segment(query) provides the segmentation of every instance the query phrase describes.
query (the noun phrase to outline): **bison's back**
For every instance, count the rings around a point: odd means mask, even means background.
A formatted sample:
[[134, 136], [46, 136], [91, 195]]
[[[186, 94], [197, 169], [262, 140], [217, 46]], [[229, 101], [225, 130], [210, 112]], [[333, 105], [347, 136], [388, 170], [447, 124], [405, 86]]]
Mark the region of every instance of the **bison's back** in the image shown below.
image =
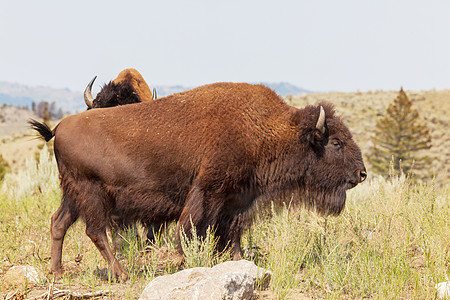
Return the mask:
[[95, 109], [71, 116], [63, 120], [57, 128], [55, 145], [69, 164], [73, 165], [84, 174], [91, 174], [106, 182], [127, 184], [145, 179], [162, 190], [190, 185], [192, 178], [203, 172], [213, 175], [222, 176], [218, 173], [235, 174], [239, 172], [250, 172], [266, 152], [274, 153], [268, 149], [292, 137], [293, 128], [289, 124], [289, 107], [270, 89], [261, 85], [226, 83], [217, 83], [159, 99], [155, 101], [102, 109]]

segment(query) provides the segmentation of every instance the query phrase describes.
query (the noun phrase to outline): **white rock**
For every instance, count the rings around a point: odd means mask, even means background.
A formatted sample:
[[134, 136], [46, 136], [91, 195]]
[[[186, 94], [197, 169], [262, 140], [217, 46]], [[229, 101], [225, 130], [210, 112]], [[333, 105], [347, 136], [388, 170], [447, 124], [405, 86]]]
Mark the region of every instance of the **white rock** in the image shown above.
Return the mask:
[[223, 286], [225, 289], [225, 293], [221, 297], [216, 299], [253, 299], [254, 288], [255, 286], [255, 281], [249, 274], [236, 272], [237, 273], [227, 273], [221, 276], [216, 280], [219, 282], [223, 282]]
[[187, 269], [173, 274], [158, 277], [151, 281], [144, 290], [139, 299], [143, 300], [146, 299], [253, 299], [255, 283], [259, 278], [263, 285], [268, 285], [270, 278], [270, 272], [258, 267], [253, 263], [245, 260], [227, 262], [217, 265], [212, 268], [197, 268]]
[[21, 287], [27, 285], [28, 287], [33, 286], [43, 279], [43, 277], [34, 267], [30, 266], [13, 266], [6, 272], [3, 279], [3, 283], [7, 286], [20, 288]]
[[246, 260], [242, 260], [238, 261], [228, 261], [217, 265], [211, 268], [212, 275], [216, 273], [221, 274], [231, 272], [244, 272], [249, 274], [252, 278], [263, 290], [268, 287], [271, 279], [271, 272], [257, 266], [253, 262]]
[[446, 281], [448, 282], [442, 282], [435, 285], [435, 288], [437, 292], [437, 297], [440, 299], [450, 299], [450, 281]]

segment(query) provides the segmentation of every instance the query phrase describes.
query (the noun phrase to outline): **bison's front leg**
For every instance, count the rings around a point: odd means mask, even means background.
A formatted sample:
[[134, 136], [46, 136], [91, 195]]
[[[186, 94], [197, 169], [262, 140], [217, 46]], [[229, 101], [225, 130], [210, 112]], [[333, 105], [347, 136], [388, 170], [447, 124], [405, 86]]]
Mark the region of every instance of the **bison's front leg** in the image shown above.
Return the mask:
[[63, 241], [66, 233], [69, 227], [76, 221], [78, 217], [78, 213], [72, 209], [70, 210], [67, 203], [67, 197], [65, 197], [62, 204], [56, 212], [52, 215], [51, 222], [51, 271], [54, 275], [56, 279], [60, 279], [63, 273], [62, 262], [62, 253]]
[[241, 242], [241, 236], [237, 236], [234, 240], [233, 242], [232, 255], [234, 257], [232, 257], [234, 261], [237, 261], [242, 259]]
[[155, 235], [159, 235], [162, 229], [164, 224], [158, 223], [159, 224], [154, 223], [152, 224], [146, 225], [147, 229], [147, 238], [146, 243], [150, 244], [155, 242], [156, 240], [156, 239]]
[[222, 210], [226, 213], [222, 213], [219, 217], [220, 223], [219, 221], [216, 227], [216, 233], [219, 237], [218, 244], [218, 250], [223, 252], [226, 248], [231, 249], [232, 259], [236, 261], [242, 259], [241, 242], [241, 238], [243, 230], [242, 214], [229, 207], [227, 207]]
[[204, 201], [204, 197], [203, 193], [198, 185], [194, 184], [189, 193], [184, 207], [179, 218], [177, 228], [177, 247], [180, 254], [182, 254], [181, 243], [180, 235], [182, 231], [188, 236], [190, 236], [192, 229], [192, 225], [194, 225], [198, 233], [198, 228], [201, 221], [204, 217], [203, 212]]
[[[221, 193], [205, 191], [195, 184], [189, 194], [184, 208], [181, 214], [178, 225], [178, 236], [182, 229], [189, 238], [191, 235], [192, 226], [195, 226], [197, 234], [205, 238], [208, 227], [212, 229], [218, 239], [217, 250], [221, 252], [231, 247], [233, 259], [238, 261], [241, 257], [241, 246], [240, 241], [242, 233], [243, 224], [242, 219], [243, 214], [239, 213], [234, 206], [227, 205], [230, 201], [230, 197]], [[180, 253], [182, 253], [180, 245]]]

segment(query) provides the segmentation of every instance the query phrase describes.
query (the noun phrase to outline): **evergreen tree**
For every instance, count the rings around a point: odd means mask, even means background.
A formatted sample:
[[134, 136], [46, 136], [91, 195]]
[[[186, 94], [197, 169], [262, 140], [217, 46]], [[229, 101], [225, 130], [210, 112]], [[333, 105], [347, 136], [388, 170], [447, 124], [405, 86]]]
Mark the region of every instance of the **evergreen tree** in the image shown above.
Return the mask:
[[10, 172], [10, 167], [8, 163], [3, 157], [0, 153], [0, 181], [3, 180], [6, 174], [6, 173]]
[[412, 108], [412, 103], [402, 88], [396, 97], [386, 110], [386, 114], [376, 121], [375, 135], [372, 137], [373, 147], [368, 159], [372, 166], [372, 171], [383, 176], [388, 176], [391, 166], [391, 161], [395, 171], [400, 173], [407, 174], [413, 170], [415, 174], [426, 168], [431, 162], [430, 158], [424, 155], [422, 150], [430, 149], [431, 145], [431, 137], [428, 129], [425, 123], [419, 119], [419, 114], [417, 110]]
[[43, 111], [42, 115], [43, 121], [44, 123], [49, 124], [51, 117], [50, 110], [49, 112], [48, 104], [46, 104]]

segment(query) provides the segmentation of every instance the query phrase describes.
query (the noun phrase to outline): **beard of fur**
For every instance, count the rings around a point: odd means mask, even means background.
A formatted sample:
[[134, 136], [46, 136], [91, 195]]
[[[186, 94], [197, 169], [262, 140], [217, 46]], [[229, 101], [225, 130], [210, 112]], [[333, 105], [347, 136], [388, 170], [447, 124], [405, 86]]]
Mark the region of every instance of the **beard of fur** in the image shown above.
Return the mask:
[[316, 210], [319, 214], [324, 215], [339, 215], [342, 211], [345, 206], [346, 198], [346, 189], [342, 187], [331, 189], [317, 189], [313, 188], [305, 189], [305, 193], [298, 195], [298, 196], [307, 208]]
[[299, 187], [296, 192], [296, 197], [298, 201], [308, 208], [316, 211], [322, 215], [333, 215], [335, 216], [340, 214], [345, 206], [346, 198], [346, 190], [350, 187], [346, 180], [346, 175], [345, 174], [327, 171], [322, 168], [315, 168], [314, 166], [309, 169], [306, 176], [300, 182]]
[[343, 211], [346, 201], [346, 191], [347, 189], [345, 184], [332, 188], [323, 187], [318, 184], [307, 186], [304, 184], [294, 184], [289, 188], [279, 191], [273, 191], [259, 196], [252, 207], [246, 214], [251, 218], [246, 219], [251, 221], [246, 226], [250, 226], [257, 212], [269, 212], [273, 205], [277, 207], [287, 206], [296, 210], [304, 208], [313, 211], [322, 216], [337, 216]]
[[325, 216], [331, 215], [336, 216], [340, 214], [345, 207], [346, 197], [346, 189], [344, 185], [333, 188], [329, 188], [317, 185], [308, 186], [302, 185], [297, 185], [291, 189], [287, 190], [283, 193], [277, 195], [273, 194], [268, 197], [263, 197], [266, 201], [263, 200], [264, 204], [262, 205], [266, 208], [271, 207], [267, 205], [273, 202], [277, 207], [287, 203], [291, 207], [304, 207], [310, 210], [316, 211], [319, 214]]

